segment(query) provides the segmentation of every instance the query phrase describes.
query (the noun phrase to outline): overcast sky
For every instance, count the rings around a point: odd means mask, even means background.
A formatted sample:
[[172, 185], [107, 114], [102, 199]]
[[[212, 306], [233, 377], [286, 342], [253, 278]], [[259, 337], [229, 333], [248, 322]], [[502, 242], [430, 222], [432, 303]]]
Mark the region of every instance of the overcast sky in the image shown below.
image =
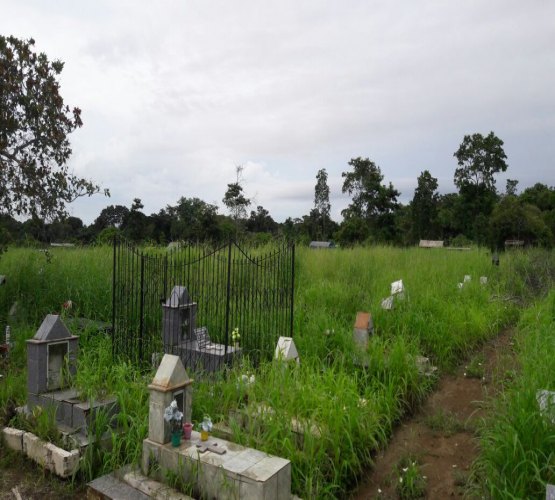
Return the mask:
[[498, 177], [498, 189], [504, 191], [506, 178], [518, 179], [520, 190], [537, 182], [555, 185], [555, 2], [535, 0], [425, 1], [224, 0], [172, 1], [59, 1], [1, 0], [0, 33], [36, 40], [36, 49], [65, 62], [60, 91], [68, 105], [81, 107], [84, 126], [70, 136], [74, 153], [70, 163], [75, 172], [111, 189], [111, 199], [100, 195], [75, 202], [69, 211], [90, 224], [109, 203], [130, 206], [133, 198], [142, 198], [145, 214], [156, 212], [183, 197], [197, 197], [217, 205], [226, 213], [222, 201], [228, 183], [235, 181], [235, 165], [243, 165], [244, 191], [258, 205], [264, 206], [277, 221], [308, 214], [313, 205], [316, 172], [323, 167], [328, 171], [333, 218], [338, 221], [349, 199], [341, 194], [342, 175], [352, 157], [368, 157], [380, 167], [386, 183], [393, 182], [405, 204], [412, 199], [418, 175], [427, 168], [438, 180], [441, 193], [453, 192], [454, 154], [465, 134], [493, 132], [504, 141], [509, 167], [507, 173]]

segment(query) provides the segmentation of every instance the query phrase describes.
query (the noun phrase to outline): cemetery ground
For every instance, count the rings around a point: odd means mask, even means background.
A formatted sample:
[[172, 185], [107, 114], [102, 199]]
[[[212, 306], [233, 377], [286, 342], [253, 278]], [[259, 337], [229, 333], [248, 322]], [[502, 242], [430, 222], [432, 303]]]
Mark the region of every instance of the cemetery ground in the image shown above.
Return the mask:
[[[246, 358], [225, 374], [206, 381], [194, 376], [193, 422], [198, 424], [206, 414], [231, 428], [233, 441], [291, 460], [292, 492], [304, 498], [333, 498], [349, 496], [367, 474], [380, 452], [391, 441], [395, 447], [394, 430], [421, 407], [427, 423], [439, 429], [463, 425], [447, 409], [434, 413], [432, 405], [448, 402], [437, 396], [461, 366], [471, 366], [466, 360], [511, 325], [518, 324], [514, 340], [519, 369], [496, 400], [489, 426], [476, 425], [479, 438], [484, 442], [467, 478], [454, 478], [491, 496], [537, 497], [553, 477], [551, 422], [537, 410], [536, 390], [555, 389], [555, 382], [550, 375], [551, 345], [555, 344], [555, 293], [544, 299], [555, 277], [555, 255], [538, 250], [503, 254], [500, 267], [492, 266], [490, 253], [480, 248], [469, 252], [415, 249], [359, 248], [350, 250], [316, 251], [297, 249], [294, 338], [302, 362], [285, 368], [268, 359], [253, 367]], [[8, 277], [0, 292], [0, 322], [11, 321], [14, 346], [0, 382], [0, 418], [5, 426], [11, 419], [10, 408], [23, 405], [26, 398], [25, 339], [31, 338], [46, 314], [74, 315], [109, 322], [111, 315], [111, 248], [59, 249], [49, 255], [30, 249], [11, 249], [0, 259], [0, 273]], [[148, 384], [154, 373], [144, 373], [128, 363], [112, 361], [110, 337], [92, 330], [80, 332], [80, 348], [75, 385], [83, 397], [94, 399], [107, 394], [116, 395], [120, 409], [109, 451], [93, 447], [84, 457], [75, 484], [78, 489], [86, 481], [128, 463], [141, 461], [142, 441], [148, 432]], [[353, 345], [353, 321], [358, 311], [371, 311], [375, 329], [363, 354]], [[390, 284], [401, 278], [406, 286], [404, 300], [395, 299], [393, 310], [382, 310], [380, 304], [390, 293]], [[438, 369], [440, 382], [419, 372], [417, 357], [426, 356]], [[50, 432], [46, 417], [33, 430]], [[393, 466], [413, 472], [411, 461]], [[241, 424], [229, 417], [238, 412], [245, 416]], [[517, 462], [512, 454], [516, 436], [519, 445]], [[69, 312], [61, 306], [70, 299], [75, 306]], [[480, 276], [488, 277], [487, 284], [480, 283]], [[480, 380], [468, 378], [481, 388]]]

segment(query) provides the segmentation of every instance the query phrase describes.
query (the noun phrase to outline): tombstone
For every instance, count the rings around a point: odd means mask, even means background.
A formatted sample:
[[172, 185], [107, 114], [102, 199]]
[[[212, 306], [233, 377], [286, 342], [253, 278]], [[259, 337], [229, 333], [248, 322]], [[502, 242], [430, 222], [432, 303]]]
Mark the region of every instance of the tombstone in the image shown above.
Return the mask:
[[404, 287], [402, 279], [397, 281], [391, 283], [391, 296], [399, 295], [401, 299], [404, 292]]
[[164, 352], [178, 355], [186, 368], [192, 370], [201, 370], [212, 372], [227, 364], [231, 364], [235, 356], [240, 356], [242, 352], [239, 346], [229, 346], [212, 342], [206, 326], [196, 327], [197, 304], [191, 300], [186, 287], [182, 286], [175, 286], [172, 290], [170, 297], [162, 304], [163, 314], [162, 332]]
[[56, 424], [62, 424], [73, 432], [78, 431], [86, 436], [91, 425], [97, 414], [101, 411], [110, 419], [119, 411], [116, 397], [93, 401], [83, 401], [79, 399], [77, 390], [70, 386], [71, 378], [76, 374], [77, 368], [78, 337], [72, 335], [58, 315], [47, 315], [33, 338], [27, 341], [27, 364], [28, 368], [27, 381], [28, 390], [26, 411], [32, 410], [35, 406], [54, 408]]
[[386, 310], [390, 310], [393, 309], [393, 302], [394, 298], [393, 296], [389, 296], [381, 301], [381, 305], [382, 309]]
[[38, 395], [45, 392], [63, 389], [67, 384], [67, 380], [63, 380], [65, 375], [73, 376], [76, 372], [76, 360], [78, 348], [78, 337], [71, 334], [58, 315], [49, 315], [48, 314], [44, 320], [33, 338], [27, 341], [28, 389], [29, 395]]
[[555, 392], [547, 390], [538, 390], [536, 393], [536, 399], [538, 403], [539, 409], [541, 414], [549, 419], [553, 423], [555, 424]]
[[356, 346], [360, 349], [364, 351], [368, 348], [369, 339], [369, 335], [373, 332], [373, 323], [372, 318], [370, 313], [366, 312], [357, 312], [353, 333], [353, 339]]
[[192, 386], [193, 380], [189, 378], [183, 364], [177, 355], [165, 354], [156, 373], [154, 378], [148, 388], [150, 393], [149, 404], [149, 440], [161, 444], [165, 444], [171, 441], [171, 426], [164, 418], [164, 411], [175, 398], [179, 409], [183, 414], [183, 422], [191, 422], [192, 396]]
[[485, 276], [481, 276], [479, 279], [481, 285], [486, 285], [488, 282], [488, 278]]
[[467, 283], [471, 281], [471, 275], [465, 275], [463, 281], [465, 283]]
[[184, 342], [196, 340], [195, 333], [197, 304], [191, 301], [187, 288], [183, 286], [175, 286], [171, 292], [170, 296], [162, 306], [163, 312], [163, 340], [165, 352], [171, 352], [172, 348]]
[[275, 359], [288, 362], [293, 360], [300, 364], [300, 359], [294, 342], [291, 337], [285, 337], [281, 336], [278, 340], [275, 351]]
[[555, 500], [555, 486], [551, 484], [547, 483], [549, 484], [546, 484], [546, 500]]

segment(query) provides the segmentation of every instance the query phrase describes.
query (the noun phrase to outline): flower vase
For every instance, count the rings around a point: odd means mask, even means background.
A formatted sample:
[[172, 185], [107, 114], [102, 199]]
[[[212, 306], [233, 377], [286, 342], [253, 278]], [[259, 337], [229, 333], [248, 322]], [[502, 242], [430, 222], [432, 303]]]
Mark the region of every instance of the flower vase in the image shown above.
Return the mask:
[[187, 440], [191, 439], [192, 430], [193, 426], [192, 423], [184, 423], [183, 426], [183, 436], [185, 440]]
[[179, 447], [181, 443], [181, 437], [182, 431], [183, 430], [180, 429], [172, 431], [171, 436], [171, 443], [173, 447]]

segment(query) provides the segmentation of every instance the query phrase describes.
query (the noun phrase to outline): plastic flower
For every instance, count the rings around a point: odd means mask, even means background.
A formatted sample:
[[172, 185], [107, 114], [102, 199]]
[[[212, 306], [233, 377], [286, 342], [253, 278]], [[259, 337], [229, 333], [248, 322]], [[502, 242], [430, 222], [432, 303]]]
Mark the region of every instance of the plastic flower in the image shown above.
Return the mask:
[[175, 398], [171, 403], [169, 407], [165, 408], [164, 415], [164, 419], [168, 422], [173, 423], [177, 423], [181, 421], [183, 417], [183, 414], [178, 408]]
[[240, 339], [240, 335], [238, 327], [235, 327], [232, 332], [231, 337], [232, 341], [234, 342], [238, 342]]

